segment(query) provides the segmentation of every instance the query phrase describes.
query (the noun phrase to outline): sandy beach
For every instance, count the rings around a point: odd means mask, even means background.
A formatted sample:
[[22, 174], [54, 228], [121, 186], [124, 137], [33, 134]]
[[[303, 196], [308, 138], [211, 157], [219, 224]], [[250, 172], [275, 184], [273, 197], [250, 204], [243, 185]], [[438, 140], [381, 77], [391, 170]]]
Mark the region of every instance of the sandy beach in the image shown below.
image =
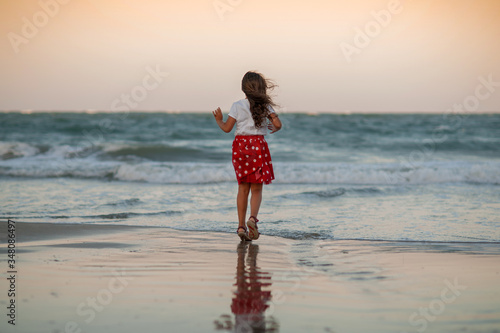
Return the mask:
[[[317, 241], [314, 253], [304, 251], [303, 242], [262, 235], [255, 243], [241, 244], [236, 235], [208, 232], [183, 232], [164, 228], [28, 223], [17, 222], [16, 235], [15, 326], [8, 323], [9, 317], [4, 315], [0, 325], [2, 332], [212, 332], [220, 331], [253, 332], [498, 332], [500, 325], [500, 255], [496, 244], [401, 243], [350, 241]], [[7, 315], [9, 283], [8, 279], [6, 246], [2, 246], [2, 307]], [[6, 233], [2, 232], [2, 244], [6, 244]], [[0, 227], [7, 231], [7, 223], [1, 222]]]

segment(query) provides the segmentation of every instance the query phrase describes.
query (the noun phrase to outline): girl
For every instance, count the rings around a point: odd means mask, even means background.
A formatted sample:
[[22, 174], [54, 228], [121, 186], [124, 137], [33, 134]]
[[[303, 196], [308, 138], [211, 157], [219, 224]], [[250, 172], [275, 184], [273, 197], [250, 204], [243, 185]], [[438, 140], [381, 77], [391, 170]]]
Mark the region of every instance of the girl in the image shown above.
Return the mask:
[[[255, 240], [259, 238], [259, 234], [257, 226], [257, 217], [261, 202], [263, 184], [270, 184], [274, 178], [273, 168], [269, 149], [264, 137], [267, 133], [267, 127], [273, 133], [281, 129], [282, 124], [273, 108], [275, 104], [267, 93], [267, 89], [274, 89], [274, 85], [260, 74], [255, 72], [247, 72], [242, 79], [242, 90], [247, 98], [233, 103], [226, 122], [224, 122], [222, 112], [219, 107], [213, 114], [218, 125], [224, 132], [229, 133], [236, 123], [236, 132], [232, 147], [232, 160], [238, 182], [237, 206], [239, 223], [237, 234], [243, 241]], [[248, 200], [250, 190], [252, 194], [250, 201], [250, 217], [247, 222], [248, 232], [245, 222]], [[271, 123], [266, 127], [267, 119]]]

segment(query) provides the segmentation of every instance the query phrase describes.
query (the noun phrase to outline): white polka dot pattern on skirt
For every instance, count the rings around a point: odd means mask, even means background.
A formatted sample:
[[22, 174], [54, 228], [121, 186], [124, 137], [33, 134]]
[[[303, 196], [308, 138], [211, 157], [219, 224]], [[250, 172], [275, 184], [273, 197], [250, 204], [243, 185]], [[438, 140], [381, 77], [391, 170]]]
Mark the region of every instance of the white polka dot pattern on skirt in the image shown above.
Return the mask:
[[274, 174], [272, 166], [271, 157], [269, 153], [261, 153], [267, 149], [267, 142], [261, 137], [253, 138], [255, 137], [236, 136], [234, 141], [232, 154], [234, 157], [232, 160], [235, 171], [237, 170], [236, 175], [239, 183], [243, 182], [254, 183], [263, 183], [270, 184], [274, 178]]

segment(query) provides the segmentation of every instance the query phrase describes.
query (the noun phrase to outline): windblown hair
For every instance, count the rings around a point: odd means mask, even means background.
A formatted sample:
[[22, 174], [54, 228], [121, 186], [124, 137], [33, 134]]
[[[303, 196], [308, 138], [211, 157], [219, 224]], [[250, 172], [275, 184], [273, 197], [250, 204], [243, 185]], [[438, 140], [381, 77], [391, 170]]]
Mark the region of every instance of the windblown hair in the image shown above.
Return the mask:
[[275, 88], [276, 86], [272, 81], [265, 78], [260, 73], [249, 71], [244, 76], [242, 80], [242, 89], [250, 103], [250, 108], [255, 125], [258, 129], [265, 125], [265, 119], [270, 115], [269, 106], [276, 106], [271, 97], [266, 92]]

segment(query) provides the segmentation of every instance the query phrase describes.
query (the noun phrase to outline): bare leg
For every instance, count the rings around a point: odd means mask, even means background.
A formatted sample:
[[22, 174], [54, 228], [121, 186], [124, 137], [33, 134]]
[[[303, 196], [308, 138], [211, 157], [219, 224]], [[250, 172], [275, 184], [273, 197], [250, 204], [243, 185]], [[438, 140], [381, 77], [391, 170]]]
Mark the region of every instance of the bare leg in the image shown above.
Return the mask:
[[251, 213], [250, 215], [255, 217], [256, 219], [258, 214], [260, 207], [262, 199], [262, 194], [263, 184], [252, 183], [251, 186], [251, 200], [250, 198]]
[[245, 221], [248, 202], [248, 197], [250, 190], [250, 183], [241, 183], [243, 184], [239, 184], [238, 188], [237, 201], [237, 207], [239, 223], [239, 227], [244, 227], [246, 226]]

